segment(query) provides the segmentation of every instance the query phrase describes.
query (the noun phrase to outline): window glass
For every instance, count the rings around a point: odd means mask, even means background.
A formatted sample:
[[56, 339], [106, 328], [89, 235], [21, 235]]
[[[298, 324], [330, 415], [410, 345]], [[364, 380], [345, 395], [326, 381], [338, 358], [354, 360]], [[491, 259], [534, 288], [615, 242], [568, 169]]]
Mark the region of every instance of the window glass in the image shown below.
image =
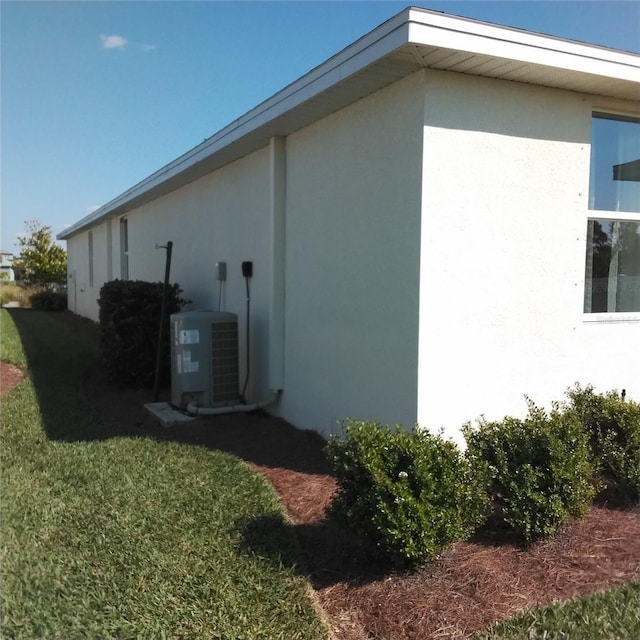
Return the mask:
[[126, 218], [122, 218], [120, 221], [120, 257], [121, 269], [120, 278], [124, 280], [128, 280], [129, 276], [128, 243], [129, 245], [128, 236], [128, 222]]
[[596, 210], [639, 212], [640, 208], [640, 120], [597, 114], [592, 119], [591, 159], [589, 203], [589, 209]]
[[93, 237], [93, 232], [89, 230], [88, 235], [88, 249], [89, 271], [89, 287], [93, 287], [94, 283], [94, 274]]
[[640, 312], [640, 221], [612, 220], [588, 220], [586, 268], [584, 312], [588, 313], [609, 312]]

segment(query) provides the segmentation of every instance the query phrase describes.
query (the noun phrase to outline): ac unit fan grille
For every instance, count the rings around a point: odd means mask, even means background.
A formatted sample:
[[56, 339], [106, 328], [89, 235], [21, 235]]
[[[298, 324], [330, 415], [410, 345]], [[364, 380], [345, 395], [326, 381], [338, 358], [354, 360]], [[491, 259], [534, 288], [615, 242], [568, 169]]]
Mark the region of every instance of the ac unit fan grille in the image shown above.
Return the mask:
[[238, 398], [239, 380], [238, 357], [238, 344], [237, 325], [234, 321], [211, 324], [211, 396], [214, 402], [236, 402]]

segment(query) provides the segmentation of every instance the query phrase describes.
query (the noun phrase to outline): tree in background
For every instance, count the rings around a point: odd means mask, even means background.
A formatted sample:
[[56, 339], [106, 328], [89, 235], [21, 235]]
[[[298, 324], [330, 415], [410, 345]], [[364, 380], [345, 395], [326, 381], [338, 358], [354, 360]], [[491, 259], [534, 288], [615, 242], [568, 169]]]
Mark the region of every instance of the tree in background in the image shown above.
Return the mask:
[[18, 242], [21, 248], [20, 256], [15, 260], [13, 265], [15, 270], [20, 273], [20, 277], [26, 284], [39, 286], [48, 289], [53, 289], [57, 285], [66, 283], [67, 256], [65, 250], [54, 243], [50, 227], [41, 225], [38, 221], [30, 220], [25, 222], [25, 231], [27, 235], [18, 238]]

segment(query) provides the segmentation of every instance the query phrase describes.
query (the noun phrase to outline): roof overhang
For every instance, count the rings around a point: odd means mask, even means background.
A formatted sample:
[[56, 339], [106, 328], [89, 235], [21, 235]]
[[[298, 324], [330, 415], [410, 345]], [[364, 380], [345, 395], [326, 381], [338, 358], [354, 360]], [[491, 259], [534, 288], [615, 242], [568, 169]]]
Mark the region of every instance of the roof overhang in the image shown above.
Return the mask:
[[389, 20], [192, 149], [59, 234], [57, 239], [64, 239], [107, 218], [122, 215], [267, 145], [272, 137], [287, 135], [423, 68], [437, 69], [558, 88], [607, 97], [637, 101], [640, 97], [640, 55], [500, 26], [422, 9], [407, 8]]

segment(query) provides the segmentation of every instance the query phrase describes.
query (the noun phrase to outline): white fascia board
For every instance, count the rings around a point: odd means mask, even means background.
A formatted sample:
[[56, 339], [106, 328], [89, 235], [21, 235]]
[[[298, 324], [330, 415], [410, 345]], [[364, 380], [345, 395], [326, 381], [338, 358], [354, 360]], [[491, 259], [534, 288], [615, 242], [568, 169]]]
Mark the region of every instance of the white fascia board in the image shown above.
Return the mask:
[[640, 83], [640, 55], [618, 51], [506, 27], [412, 9], [410, 13], [409, 41], [413, 44], [459, 51], [579, 72]]

